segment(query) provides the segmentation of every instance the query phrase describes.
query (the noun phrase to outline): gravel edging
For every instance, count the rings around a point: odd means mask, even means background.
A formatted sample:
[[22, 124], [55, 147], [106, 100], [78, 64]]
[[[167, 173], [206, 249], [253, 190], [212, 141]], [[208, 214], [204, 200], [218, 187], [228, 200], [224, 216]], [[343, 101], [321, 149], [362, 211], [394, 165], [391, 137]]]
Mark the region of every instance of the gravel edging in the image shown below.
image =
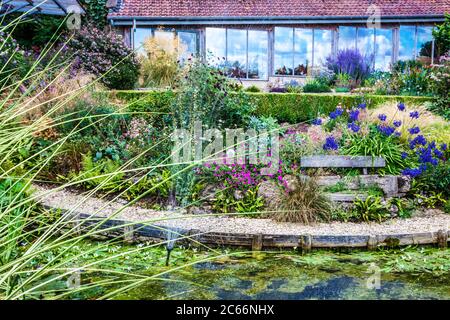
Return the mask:
[[139, 223], [140, 227], [135, 229], [143, 230], [139, 236], [166, 238], [166, 232], [161, 231], [161, 228], [175, 229], [180, 233], [191, 236], [195, 234], [198, 241], [202, 242], [220, 244], [261, 246], [290, 247], [365, 247], [382, 245], [394, 239], [394, 244], [400, 245], [434, 243], [448, 241], [450, 236], [450, 215], [445, 214], [438, 210], [428, 210], [409, 219], [395, 219], [379, 223], [346, 223], [342, 222], [320, 223], [312, 225], [305, 225], [297, 223], [283, 223], [275, 222], [269, 219], [254, 219], [242, 217], [216, 216], [192, 216], [182, 215], [182, 212], [156, 211], [135, 206], [123, 207], [127, 203], [122, 200], [113, 202], [91, 196], [87, 196], [87, 192], [81, 193], [65, 190], [55, 190], [48, 186], [35, 186], [37, 200], [48, 208], [58, 209], [80, 215], [85, 218], [93, 218], [110, 217], [113, 224], [132, 222]]

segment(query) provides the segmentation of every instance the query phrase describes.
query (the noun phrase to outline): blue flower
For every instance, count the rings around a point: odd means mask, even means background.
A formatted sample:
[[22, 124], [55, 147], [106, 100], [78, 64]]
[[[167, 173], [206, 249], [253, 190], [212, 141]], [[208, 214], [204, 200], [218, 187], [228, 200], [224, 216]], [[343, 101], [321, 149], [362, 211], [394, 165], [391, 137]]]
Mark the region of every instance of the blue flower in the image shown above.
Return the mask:
[[391, 136], [395, 132], [395, 128], [388, 126], [383, 125], [381, 126], [377, 126], [378, 131], [387, 136]]
[[378, 117], [378, 119], [382, 121], [386, 121], [387, 117], [385, 114], [379, 114]]
[[413, 178], [418, 176], [422, 174], [422, 169], [420, 168], [407, 168], [402, 171], [402, 175], [413, 177]]
[[360, 109], [366, 109], [366, 105], [367, 107], [366, 103], [363, 103], [359, 104], [357, 108]]
[[360, 125], [359, 127], [355, 122], [350, 123], [348, 124], [348, 128], [352, 130], [352, 131], [356, 133], [357, 131], [358, 133], [360, 129]]
[[429, 147], [433, 149], [437, 148], [436, 147], [436, 145], [435, 141], [431, 141], [433, 142], [429, 143]]
[[409, 129], [408, 130], [411, 135], [418, 134], [420, 132], [420, 128], [416, 126], [414, 127], [413, 127]]
[[403, 111], [405, 110], [405, 105], [403, 103], [399, 103], [397, 107], [398, 107], [398, 110]]
[[402, 122], [401, 120], [395, 120], [394, 122], [393, 120], [393, 125], [398, 128], [399, 127], [401, 126]]
[[414, 111], [410, 113], [410, 117], [413, 119], [418, 119], [419, 117], [419, 113], [418, 111]]
[[326, 141], [324, 145], [323, 144], [323, 149], [326, 150], [337, 150], [339, 146], [338, 145], [338, 144], [333, 136], [330, 136], [326, 138]]
[[418, 145], [423, 145], [423, 146], [427, 144], [427, 142], [423, 135], [419, 135], [414, 138], [414, 139], [410, 141], [410, 148], [413, 149]]
[[357, 109], [355, 109], [350, 111], [349, 116], [350, 121], [357, 121], [359, 116], [360, 111]]
[[437, 158], [443, 158], [444, 155], [443, 152], [439, 151], [441, 150], [435, 149], [434, 148], [434, 153]]
[[338, 107], [335, 111], [331, 112], [329, 116], [330, 116], [331, 119], [335, 119], [343, 114], [343, 109], [339, 108]]
[[408, 157], [408, 153], [404, 152], [401, 153], [401, 158], [404, 159], [406, 159]]
[[444, 143], [440, 145], [441, 150], [446, 151], [447, 149], [447, 144]]
[[313, 125], [321, 125], [322, 123], [322, 119], [318, 118], [316, 120], [315, 118], [312, 122]]

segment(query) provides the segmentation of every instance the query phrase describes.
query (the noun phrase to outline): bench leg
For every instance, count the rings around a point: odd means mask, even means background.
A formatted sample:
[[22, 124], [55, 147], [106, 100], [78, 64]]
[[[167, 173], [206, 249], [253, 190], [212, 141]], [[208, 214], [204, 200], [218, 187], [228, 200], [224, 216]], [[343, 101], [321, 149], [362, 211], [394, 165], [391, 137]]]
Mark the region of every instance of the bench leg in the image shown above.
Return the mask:
[[368, 173], [368, 169], [367, 168], [363, 168], [362, 171], [363, 171], [363, 175], [367, 175]]

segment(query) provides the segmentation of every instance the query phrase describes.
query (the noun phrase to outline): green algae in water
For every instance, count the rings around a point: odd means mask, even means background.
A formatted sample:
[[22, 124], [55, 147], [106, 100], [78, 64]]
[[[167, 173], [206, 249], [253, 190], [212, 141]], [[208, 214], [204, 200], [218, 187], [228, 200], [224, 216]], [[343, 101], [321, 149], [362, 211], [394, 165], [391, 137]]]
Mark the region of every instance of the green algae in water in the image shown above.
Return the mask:
[[[145, 282], [141, 285], [126, 292], [114, 296], [115, 299], [278, 299], [286, 300], [313, 299], [450, 299], [450, 249], [442, 250], [434, 248], [414, 247], [392, 250], [338, 252], [334, 251], [316, 251], [303, 255], [296, 252], [288, 251], [254, 253], [231, 250], [214, 252], [175, 248], [170, 261], [170, 267], [165, 267], [166, 252], [163, 245], [128, 254], [117, 259], [109, 260], [101, 266], [107, 269], [123, 271], [150, 276], [165, 271], [172, 271], [155, 280]], [[94, 248], [91, 254], [83, 255], [78, 263], [82, 264], [108, 257], [110, 255], [131, 250], [137, 247], [114, 244], [106, 247], [103, 242], [86, 241], [66, 254], [76, 254]], [[114, 286], [94, 286], [92, 289], [69, 297], [75, 299], [93, 299], [104, 295], [118, 288]], [[113, 276], [101, 273], [85, 273], [82, 278], [85, 283], [94, 283], [100, 280], [106, 280]], [[367, 284], [373, 273], [373, 266], [380, 271], [380, 287], [371, 289]], [[213, 258], [219, 254], [228, 255], [218, 258]], [[194, 265], [182, 267], [190, 262]], [[176, 266], [183, 268], [173, 271]], [[55, 289], [60, 287], [54, 283]]]

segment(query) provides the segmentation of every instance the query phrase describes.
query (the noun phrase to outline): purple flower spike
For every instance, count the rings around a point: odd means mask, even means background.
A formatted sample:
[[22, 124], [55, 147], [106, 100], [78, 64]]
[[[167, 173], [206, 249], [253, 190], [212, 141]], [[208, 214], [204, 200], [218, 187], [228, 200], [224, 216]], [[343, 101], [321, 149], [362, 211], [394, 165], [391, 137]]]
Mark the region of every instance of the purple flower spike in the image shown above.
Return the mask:
[[404, 111], [405, 109], [405, 105], [403, 103], [399, 103], [398, 106], [397, 105], [399, 111]]
[[339, 146], [338, 145], [338, 144], [333, 136], [330, 136], [326, 138], [326, 141], [324, 145], [323, 144], [323, 149], [326, 150], [337, 150]]
[[360, 111], [357, 109], [355, 109], [350, 111], [349, 116], [350, 121], [357, 121], [359, 116]]
[[348, 128], [352, 130], [352, 131], [356, 133], [360, 131], [360, 127], [355, 123], [353, 122], [348, 124]]
[[418, 134], [420, 132], [420, 128], [416, 126], [414, 127], [413, 127], [409, 129], [408, 130], [411, 135]]
[[316, 120], [315, 118], [312, 122], [313, 125], [321, 125], [322, 123], [322, 119], [318, 118]]

